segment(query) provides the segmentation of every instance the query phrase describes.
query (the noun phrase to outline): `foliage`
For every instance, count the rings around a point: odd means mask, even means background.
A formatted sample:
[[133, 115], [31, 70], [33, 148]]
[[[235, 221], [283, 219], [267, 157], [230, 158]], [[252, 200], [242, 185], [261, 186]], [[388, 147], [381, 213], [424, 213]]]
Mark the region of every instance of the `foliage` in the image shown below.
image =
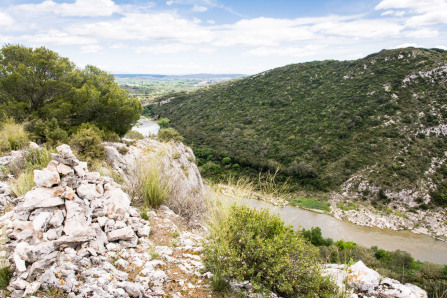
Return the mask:
[[14, 119], [6, 118], [0, 125], [0, 154], [4, 152], [8, 152], [11, 150], [17, 150], [21, 148], [26, 145], [28, 139], [28, 135], [24, 129], [23, 125], [15, 123]]
[[130, 130], [132, 131], [127, 132], [125, 136], [126, 138], [138, 140], [140, 139], [144, 139], [144, 136], [139, 132], [134, 130]]
[[31, 171], [25, 171], [21, 173], [20, 173], [18, 177], [14, 178], [8, 180], [8, 183], [13, 195], [17, 197], [21, 196], [25, 194], [35, 186], [33, 172]]
[[141, 162], [141, 163], [138, 167], [137, 171], [139, 171], [138, 175], [137, 188], [137, 195], [142, 198], [143, 202], [143, 206], [148, 207], [154, 208], [158, 208], [168, 197], [169, 193], [169, 187], [168, 183], [161, 178], [160, 173], [161, 169], [159, 164], [154, 158], [150, 158]]
[[312, 245], [317, 246], [330, 246], [333, 244], [333, 240], [330, 238], [323, 238], [320, 227], [312, 227], [310, 230], [302, 229], [301, 233], [305, 239], [309, 241]]
[[182, 142], [183, 140], [183, 138], [177, 130], [173, 128], [165, 128], [159, 130], [158, 135], [159, 140], [166, 142], [172, 141], [177, 142]]
[[70, 146], [75, 150], [76, 154], [84, 160], [91, 161], [99, 159], [105, 159], [105, 154], [104, 147], [102, 143], [100, 130], [94, 125], [82, 125], [79, 129], [72, 137], [70, 141]]
[[41, 143], [47, 143], [52, 146], [55, 146], [59, 144], [68, 142], [68, 134], [65, 130], [61, 129], [58, 123], [56, 118], [52, 118], [51, 120], [45, 120], [39, 119], [33, 120], [26, 125], [26, 129], [30, 132], [33, 137], [34, 141]]
[[[445, 104], [446, 73], [438, 68], [447, 62], [447, 51], [405, 48], [385, 51], [354, 61], [319, 61], [296, 64], [274, 69], [246, 78], [215, 85], [192, 92], [173, 94], [157, 99], [164, 104], [152, 106], [153, 113], [171, 119], [170, 125], [178, 130], [185, 138], [186, 143], [191, 145], [199, 158], [199, 166], [208, 162], [220, 163], [224, 157], [228, 157], [243, 168], [252, 167], [256, 172], [279, 169], [279, 174], [292, 176], [291, 181], [302, 188], [327, 191], [334, 190], [355, 174], [364, 169], [375, 169], [361, 172], [365, 180], [369, 180], [369, 184], [389, 190], [415, 187], [420, 179], [424, 179], [433, 159], [443, 159], [447, 139], [442, 135], [421, 133], [425, 138], [414, 137], [422, 130], [426, 131], [447, 123]], [[204, 172], [214, 177], [224, 171], [236, 174], [232, 169], [222, 168], [219, 173]], [[388, 204], [391, 198], [377, 198], [377, 203]], [[440, 176], [436, 181], [439, 186], [447, 177]], [[441, 191], [437, 199], [441, 203], [445, 201]]]
[[213, 226], [219, 231], [213, 231], [210, 235], [219, 235], [219, 237], [212, 237], [205, 247], [205, 258], [204, 263], [206, 267], [218, 276], [215, 285], [222, 289], [223, 282], [233, 278], [240, 280], [249, 280], [257, 290], [268, 289], [284, 297], [311, 296], [329, 297], [334, 293], [334, 289], [327, 279], [322, 278], [320, 273], [318, 253], [316, 249], [308, 244], [303, 238], [290, 227], [284, 225], [278, 216], [271, 215], [266, 211], [258, 211], [243, 207], [232, 206], [229, 212], [227, 220], [218, 225]]
[[330, 203], [326, 201], [321, 201], [314, 198], [298, 197], [291, 200], [290, 203], [293, 206], [298, 206], [302, 208], [311, 209], [323, 210], [329, 212], [330, 212]]
[[[127, 92], [120, 88], [116, 83], [113, 76], [93, 66], [88, 65], [83, 69], [78, 68], [66, 58], [61, 57], [56, 53], [43, 47], [34, 49], [18, 45], [6, 45], [0, 49], [0, 112], [19, 121], [32, 121], [40, 119], [48, 126], [54, 117], [57, 121], [58, 126], [69, 134], [75, 130], [83, 123], [92, 123], [104, 131], [110, 131], [122, 136], [134, 125], [139, 118], [142, 109], [140, 103], [137, 99], [128, 97]], [[48, 137], [48, 133], [41, 131], [38, 137]], [[63, 136], [58, 131], [58, 137]]]
[[157, 123], [159, 125], [160, 129], [168, 128], [170, 121], [168, 118], [160, 118]]

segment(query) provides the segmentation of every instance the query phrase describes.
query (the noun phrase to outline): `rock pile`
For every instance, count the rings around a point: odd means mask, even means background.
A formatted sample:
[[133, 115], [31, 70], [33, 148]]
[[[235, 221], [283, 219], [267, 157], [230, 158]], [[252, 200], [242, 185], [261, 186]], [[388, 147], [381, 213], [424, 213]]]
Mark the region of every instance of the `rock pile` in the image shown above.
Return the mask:
[[[6, 247], [10, 257], [10, 262], [15, 264], [15, 271], [8, 289], [16, 296], [26, 296], [34, 293], [39, 289], [57, 288], [69, 293], [71, 297], [142, 297], [165, 294], [161, 286], [168, 278], [164, 271], [155, 269], [163, 261], [153, 260], [149, 252], [152, 246], [148, 236], [151, 230], [149, 222], [141, 218], [139, 212], [130, 205], [130, 199], [112, 179], [87, 170], [87, 164], [76, 159], [68, 145], [62, 145], [57, 148], [59, 154], [52, 154], [52, 160], [45, 169], [34, 171], [35, 187], [25, 195], [14, 200], [14, 209], [0, 218], [0, 225], [5, 226], [9, 242]], [[138, 275], [131, 278], [127, 270], [133, 266], [139, 266]]]
[[353, 298], [362, 297], [378, 297], [401, 298], [427, 298], [427, 292], [417, 286], [408, 283], [404, 285], [399, 282], [399, 281], [388, 278], [381, 278], [377, 272], [367, 267], [362, 261], [358, 261], [357, 263], [346, 269], [346, 265], [331, 264], [327, 264], [323, 271], [323, 275], [330, 276], [337, 285], [342, 293], [347, 294], [344, 296]]

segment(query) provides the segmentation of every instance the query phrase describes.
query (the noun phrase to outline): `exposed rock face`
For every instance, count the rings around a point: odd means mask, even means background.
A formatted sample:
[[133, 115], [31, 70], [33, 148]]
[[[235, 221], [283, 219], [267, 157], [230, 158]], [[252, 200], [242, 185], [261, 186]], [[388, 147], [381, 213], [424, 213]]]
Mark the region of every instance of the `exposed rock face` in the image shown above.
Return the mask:
[[[192, 285], [191, 281], [195, 280], [201, 283], [199, 270], [203, 268], [200, 255], [202, 237], [188, 232], [179, 232], [175, 250], [167, 246], [155, 246], [148, 237], [152, 230], [149, 221], [142, 219], [136, 209], [130, 206], [130, 200], [128, 196], [112, 178], [102, 176], [98, 173], [89, 172], [85, 163], [78, 161], [68, 146], [64, 145], [57, 148], [60, 154], [54, 154], [47, 168], [37, 173], [39, 184], [25, 195], [14, 200], [14, 209], [0, 217], [0, 225], [4, 226], [9, 240], [6, 247], [9, 262], [15, 265], [15, 270], [8, 289], [15, 296], [21, 297], [33, 294], [40, 289], [56, 288], [68, 293], [68, 297], [149, 297], [166, 295], [165, 291], [171, 287], [168, 282], [179, 283], [179, 289], [186, 293], [202, 288], [201, 284]], [[159, 219], [153, 210], [149, 213], [156, 223], [157, 229], [165, 230], [168, 235], [181, 229], [172, 222], [180, 218], [166, 206], [159, 211], [165, 217]], [[172, 271], [187, 274], [188, 279], [181, 279], [178, 275], [170, 276], [169, 271], [160, 270], [160, 266], [166, 267], [175, 266]], [[159, 255], [161, 260], [154, 260], [151, 251]], [[57, 173], [60, 180], [56, 183], [55, 177], [52, 173]], [[40, 175], [51, 171], [51, 175]], [[204, 287], [201, 291], [208, 290]]]
[[199, 172], [195, 162], [195, 156], [190, 148], [181, 143], [163, 143], [150, 139], [138, 140], [135, 145], [127, 146], [128, 151], [125, 155], [121, 154], [118, 149], [124, 145], [120, 143], [106, 143], [105, 148], [108, 159], [112, 164], [115, 171], [121, 173], [128, 183], [132, 184], [139, 170], [137, 166], [146, 163], [147, 167], [152, 166], [156, 166], [160, 168], [160, 175], [162, 180], [169, 182], [170, 188], [170, 195], [168, 201], [164, 203], [178, 214], [182, 215], [189, 218], [191, 214], [186, 214], [187, 210], [196, 209], [194, 214], [202, 214], [204, 206], [203, 199], [204, 186]]
[[[412, 284], [408, 284], [403, 285], [398, 281], [388, 278], [381, 278], [377, 272], [365, 266], [363, 262], [361, 260], [347, 269], [345, 265], [330, 264], [325, 265], [322, 274], [331, 278], [339, 288], [341, 293], [346, 293], [346, 297], [377, 297], [398, 298], [402, 298], [406, 297], [411, 298], [427, 298], [428, 296], [424, 290]], [[345, 280], [348, 287], [349, 288], [345, 289]]]

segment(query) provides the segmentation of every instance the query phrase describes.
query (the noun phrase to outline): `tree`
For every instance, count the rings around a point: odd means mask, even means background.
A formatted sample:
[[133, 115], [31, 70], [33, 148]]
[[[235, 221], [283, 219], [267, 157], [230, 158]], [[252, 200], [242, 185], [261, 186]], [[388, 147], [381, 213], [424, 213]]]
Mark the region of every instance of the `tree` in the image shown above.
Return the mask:
[[166, 118], [160, 118], [158, 122], [158, 124], [160, 127], [160, 129], [167, 128], [168, 128], [170, 121], [170, 119]]
[[121, 136], [125, 134], [136, 122], [140, 116], [142, 108], [138, 99], [129, 97], [127, 91], [120, 88], [114, 80], [114, 76], [89, 65], [82, 69], [78, 68], [66, 58], [60, 56], [56, 53], [43, 47], [34, 49], [16, 45], [7, 45], [0, 49], [0, 112], [13, 117], [19, 121], [40, 119], [47, 121], [54, 118], [62, 129], [72, 133], [83, 123], [91, 123], [103, 130], [114, 132]]

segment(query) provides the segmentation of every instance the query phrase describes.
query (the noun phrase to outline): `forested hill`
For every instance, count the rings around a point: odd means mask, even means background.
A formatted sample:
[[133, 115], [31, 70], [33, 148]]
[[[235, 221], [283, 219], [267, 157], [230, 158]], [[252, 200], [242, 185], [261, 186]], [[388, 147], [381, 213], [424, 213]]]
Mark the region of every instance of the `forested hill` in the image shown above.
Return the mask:
[[166, 96], [160, 100], [168, 103], [155, 107], [153, 112], [170, 119], [171, 123], [200, 154], [210, 152], [215, 157], [230, 157], [233, 162], [266, 168], [280, 167], [282, 172], [296, 177], [321, 189], [334, 190], [351, 178], [348, 188], [369, 194], [389, 192], [406, 189], [413, 194], [411, 199], [428, 202], [428, 196], [432, 195], [439, 204], [447, 203], [446, 189], [447, 167], [443, 166], [447, 142], [447, 51], [436, 49], [405, 48], [393, 50], [385, 50], [354, 61], [319, 61], [289, 65], [271, 70], [249, 77], [212, 86], [193, 92]]

